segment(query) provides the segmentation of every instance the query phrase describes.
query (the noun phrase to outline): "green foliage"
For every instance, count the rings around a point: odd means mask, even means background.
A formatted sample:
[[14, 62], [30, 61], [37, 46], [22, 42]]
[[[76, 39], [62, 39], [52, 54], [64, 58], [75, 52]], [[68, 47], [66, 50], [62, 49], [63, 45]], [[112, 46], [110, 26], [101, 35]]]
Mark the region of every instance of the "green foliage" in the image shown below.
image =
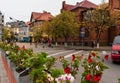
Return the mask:
[[[65, 71], [65, 68], [69, 67], [70, 69], [70, 71], [71, 75], [75, 77], [78, 73], [79, 69], [79, 67], [81, 59], [79, 58], [82, 56], [76, 56], [73, 61], [66, 60], [63, 56], [62, 60], [59, 61], [62, 63], [62, 66]], [[72, 58], [73, 58], [73, 57], [72, 56]]]
[[3, 31], [3, 36], [5, 40], [7, 40], [11, 38], [11, 32], [9, 27], [4, 26]]
[[[89, 52], [89, 56], [86, 58], [84, 58], [82, 65], [83, 69], [84, 67], [84, 72], [82, 74], [81, 83], [94, 83], [95, 76], [98, 76], [97, 80], [98, 79], [99, 79], [98, 82], [96, 83], [99, 83], [99, 80], [100, 80], [104, 70], [107, 69], [108, 69], [108, 67], [102, 63], [101, 58], [97, 56], [99, 56], [97, 52]], [[89, 76], [89, 77], [86, 76], [90, 75]], [[88, 79], [90, 80], [87, 80]]]
[[67, 38], [69, 38], [71, 36], [75, 36], [78, 30], [78, 23], [76, 21], [76, 17], [75, 13], [73, 13], [69, 11], [63, 11], [62, 13], [58, 15], [53, 19], [51, 23], [52, 23], [52, 32], [53, 30], [52, 34], [54, 38], [63, 37], [66, 39], [67, 42]]
[[118, 80], [118, 83], [120, 83], [120, 77]]
[[83, 21], [85, 24], [85, 28], [89, 30], [87, 31], [92, 30], [94, 30], [96, 33], [96, 41], [99, 42], [101, 35], [106, 29], [107, 31], [107, 28], [109, 28], [112, 21], [110, 18], [110, 14], [108, 10], [107, 8], [106, 10], [106, 7], [101, 8], [103, 7], [96, 9], [92, 9], [85, 11], [83, 15], [84, 15], [83, 18], [84, 16]]
[[56, 68], [50, 70], [51, 74], [52, 77], [55, 78], [56, 78], [63, 74], [65, 72], [61, 69], [54, 69]]

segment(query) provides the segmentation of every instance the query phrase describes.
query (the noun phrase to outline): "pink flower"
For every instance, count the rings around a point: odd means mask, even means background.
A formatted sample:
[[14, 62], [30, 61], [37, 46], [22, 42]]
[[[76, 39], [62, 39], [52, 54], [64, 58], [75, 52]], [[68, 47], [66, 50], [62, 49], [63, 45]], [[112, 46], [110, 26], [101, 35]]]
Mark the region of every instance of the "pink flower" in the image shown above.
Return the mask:
[[24, 44], [22, 48], [25, 50], [26, 50], [26, 46]]

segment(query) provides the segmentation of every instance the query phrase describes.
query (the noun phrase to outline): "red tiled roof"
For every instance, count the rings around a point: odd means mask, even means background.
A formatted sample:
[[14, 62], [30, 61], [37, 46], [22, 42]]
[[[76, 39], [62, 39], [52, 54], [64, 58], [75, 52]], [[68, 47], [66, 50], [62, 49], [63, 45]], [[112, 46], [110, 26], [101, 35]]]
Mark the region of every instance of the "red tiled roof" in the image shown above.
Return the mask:
[[32, 16], [34, 17], [31, 17], [35, 20], [49, 20], [54, 17], [48, 12], [44, 11], [43, 13], [36, 12], [32, 12]]
[[66, 10], [70, 10], [75, 6], [73, 5], [65, 4], [64, 9]]
[[71, 10], [75, 9], [79, 7], [86, 8], [97, 8], [99, 6], [87, 0], [83, 0], [82, 2], [78, 3], [76, 3], [78, 4], [71, 9]]

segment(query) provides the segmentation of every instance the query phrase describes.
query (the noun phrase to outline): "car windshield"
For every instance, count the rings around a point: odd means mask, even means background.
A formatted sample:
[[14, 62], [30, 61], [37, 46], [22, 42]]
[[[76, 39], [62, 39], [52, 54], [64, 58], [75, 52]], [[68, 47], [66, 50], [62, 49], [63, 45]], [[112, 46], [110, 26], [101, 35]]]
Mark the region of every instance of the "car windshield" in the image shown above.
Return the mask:
[[120, 44], [120, 35], [119, 35], [115, 37], [113, 43], [114, 44]]

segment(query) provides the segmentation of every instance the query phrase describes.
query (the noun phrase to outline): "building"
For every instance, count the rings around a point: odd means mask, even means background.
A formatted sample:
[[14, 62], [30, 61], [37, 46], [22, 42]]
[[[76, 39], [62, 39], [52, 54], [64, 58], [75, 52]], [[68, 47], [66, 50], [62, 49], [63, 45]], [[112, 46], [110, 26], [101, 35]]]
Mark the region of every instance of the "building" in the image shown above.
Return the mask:
[[2, 31], [4, 24], [4, 16], [1, 12], [0, 10], [0, 41], [2, 41], [2, 33], [3, 35]]
[[[36, 29], [38, 30], [39, 27], [39, 30], [41, 26], [45, 21], [49, 21], [52, 20], [53, 16], [53, 15], [50, 14], [52, 13], [45, 11], [41, 12], [43, 13], [37, 12], [33, 12], [31, 13], [30, 24], [30, 36], [34, 36], [33, 35]], [[34, 41], [34, 40], [33, 39], [33, 41]]]
[[28, 42], [29, 40], [29, 28], [26, 24], [25, 22], [21, 21], [16, 21], [12, 22], [7, 22], [6, 25], [9, 26], [10, 26], [11, 33], [13, 34], [10, 34], [14, 36], [12, 37], [14, 37], [18, 40], [16, 41], [23, 41]]
[[[87, 11], [88, 10], [92, 10], [97, 8], [99, 6], [87, 0], [82, 0], [84, 1], [78, 2], [74, 5], [67, 4], [64, 0], [62, 4], [61, 12], [64, 11], [70, 11], [76, 13], [76, 18], [78, 22], [82, 22], [83, 18], [83, 13]], [[86, 45], [90, 45], [91, 40], [95, 40], [95, 35], [92, 34], [96, 32], [92, 31], [92, 33], [85, 33], [85, 34], [89, 35], [85, 37], [84, 40], [84, 44]], [[78, 33], [78, 35], [79, 35], [77, 39], [74, 39], [75, 43], [81, 43], [82, 42], [81, 31], [82, 28], [84, 28], [80, 26]], [[68, 41], [69, 42], [71, 42], [70, 38]]]
[[19, 28], [18, 36], [18, 41], [29, 42], [29, 35], [30, 37], [29, 32], [29, 26], [27, 26], [25, 22], [21, 21], [19, 25], [19, 26], [18, 30]]
[[[120, 16], [120, 0], [109, 0], [109, 10], [113, 12], [114, 13], [114, 17], [119, 14]], [[114, 27], [109, 29], [109, 35], [108, 33], [109, 37], [108, 35], [109, 41], [111, 43], [112, 43], [115, 36], [119, 34], [120, 34], [120, 20], [118, 17], [117, 19], [119, 19], [119, 20], [118, 24], [117, 22], [116, 25], [111, 26]]]
[[[86, 0], [82, 0], [84, 1], [78, 2], [74, 5], [66, 4], [66, 3], [64, 0], [62, 4], [61, 12], [64, 11], [70, 11], [76, 13], [77, 17], [76, 16], [77, 21], [78, 21], [82, 22], [83, 16], [83, 12], [86, 11], [97, 8], [99, 6], [95, 4], [90, 2], [91, 1]], [[111, 27], [107, 30], [102, 33], [100, 39], [100, 45], [105, 45], [112, 44], [114, 37], [120, 33], [120, 21], [118, 24]], [[109, 11], [120, 12], [120, 0], [109, 0]], [[96, 40], [95, 31], [90, 31], [84, 39], [85, 46], [86, 45], [90, 45], [91, 40]], [[79, 36], [76, 41], [77, 42], [81, 42], [82, 40], [83, 39]], [[80, 27], [80, 30], [78, 32], [79, 35], [81, 35], [81, 28], [83, 27]], [[69, 39], [68, 41], [70, 41]]]

